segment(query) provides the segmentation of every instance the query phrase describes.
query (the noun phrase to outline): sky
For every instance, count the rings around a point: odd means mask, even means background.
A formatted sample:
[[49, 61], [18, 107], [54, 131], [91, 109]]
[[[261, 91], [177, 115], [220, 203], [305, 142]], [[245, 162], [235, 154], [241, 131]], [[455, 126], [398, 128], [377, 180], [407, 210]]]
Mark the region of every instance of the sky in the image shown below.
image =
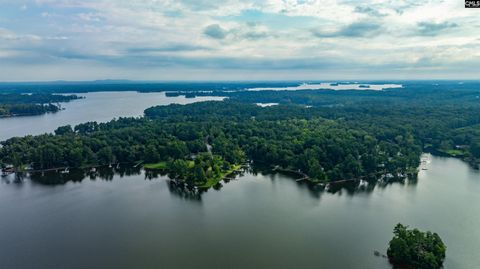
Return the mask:
[[80, 0], [0, 0], [0, 81], [94, 80], [101, 79], [162, 80], [263, 80], [418, 79], [479, 79], [480, 61], [480, 9], [465, 9], [463, 0], [243, 0]]

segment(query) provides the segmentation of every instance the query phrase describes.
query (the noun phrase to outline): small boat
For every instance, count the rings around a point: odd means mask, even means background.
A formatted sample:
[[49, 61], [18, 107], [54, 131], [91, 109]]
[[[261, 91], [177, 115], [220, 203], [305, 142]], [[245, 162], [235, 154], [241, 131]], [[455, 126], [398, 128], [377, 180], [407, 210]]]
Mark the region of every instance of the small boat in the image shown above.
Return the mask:
[[59, 173], [64, 174], [69, 174], [69, 168], [68, 167], [66, 168], [62, 171]]

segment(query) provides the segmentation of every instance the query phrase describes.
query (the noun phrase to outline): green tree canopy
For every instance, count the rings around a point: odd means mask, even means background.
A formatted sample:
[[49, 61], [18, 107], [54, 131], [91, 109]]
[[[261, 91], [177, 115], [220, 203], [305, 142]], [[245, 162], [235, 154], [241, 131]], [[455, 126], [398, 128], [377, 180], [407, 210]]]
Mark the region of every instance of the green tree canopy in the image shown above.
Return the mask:
[[442, 241], [438, 234], [429, 232], [422, 232], [417, 229], [408, 229], [408, 227], [398, 223], [394, 229], [394, 238], [390, 241], [387, 253], [389, 258], [392, 263], [418, 269], [437, 269], [442, 268], [445, 257], [446, 247]]

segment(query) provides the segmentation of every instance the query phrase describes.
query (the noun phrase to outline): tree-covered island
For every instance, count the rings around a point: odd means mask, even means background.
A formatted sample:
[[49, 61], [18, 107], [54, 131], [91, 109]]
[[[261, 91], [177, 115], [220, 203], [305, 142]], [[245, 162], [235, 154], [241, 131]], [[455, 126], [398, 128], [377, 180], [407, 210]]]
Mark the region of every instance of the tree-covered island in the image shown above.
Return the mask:
[[408, 227], [398, 223], [394, 229], [394, 238], [390, 241], [387, 254], [390, 260], [396, 267], [401, 268], [430, 269], [439, 269], [443, 267], [443, 262], [445, 258], [446, 247], [438, 234], [429, 232], [422, 232], [417, 229], [408, 229]]

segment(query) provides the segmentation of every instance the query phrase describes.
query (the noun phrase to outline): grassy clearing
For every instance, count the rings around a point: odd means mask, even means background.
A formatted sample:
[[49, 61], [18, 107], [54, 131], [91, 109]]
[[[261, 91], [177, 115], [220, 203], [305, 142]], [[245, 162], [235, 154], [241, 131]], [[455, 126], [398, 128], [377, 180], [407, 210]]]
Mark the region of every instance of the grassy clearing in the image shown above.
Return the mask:
[[[145, 164], [144, 167], [145, 169], [156, 170], [164, 170], [168, 169], [168, 163], [165, 161], [163, 161], [161, 162], [149, 164]], [[188, 166], [191, 170], [194, 166], [194, 161], [188, 161]]]
[[224, 171], [223, 171], [216, 177], [208, 179], [206, 183], [202, 185], [197, 186], [199, 187], [204, 188], [209, 188], [215, 185], [222, 180], [227, 176], [232, 173], [240, 169], [241, 167], [241, 165], [233, 165], [230, 170]]
[[145, 169], [156, 170], [163, 170], [167, 169], [167, 162], [163, 161], [161, 162], [150, 164], [145, 164], [144, 167]]
[[[229, 170], [223, 171], [218, 175], [214, 177], [207, 179], [207, 182], [203, 184], [197, 186], [201, 188], [209, 188], [215, 185], [222, 180], [227, 176], [232, 173], [240, 169], [242, 165], [233, 165]], [[160, 162], [151, 164], [145, 164], [144, 167], [145, 169], [156, 170], [168, 170], [168, 163], [164, 161]], [[195, 161], [189, 161], [188, 163], [188, 167], [189, 169], [193, 169], [195, 165]]]
[[456, 157], [460, 157], [464, 155], [465, 154], [464, 151], [456, 149], [450, 149], [452, 150], [447, 150], [446, 153], [452, 156]]
[[443, 154], [452, 157], [458, 157], [460, 158], [464, 156], [466, 152], [464, 150], [460, 149], [452, 149], [446, 150], [438, 149], [437, 151], [441, 154]]

